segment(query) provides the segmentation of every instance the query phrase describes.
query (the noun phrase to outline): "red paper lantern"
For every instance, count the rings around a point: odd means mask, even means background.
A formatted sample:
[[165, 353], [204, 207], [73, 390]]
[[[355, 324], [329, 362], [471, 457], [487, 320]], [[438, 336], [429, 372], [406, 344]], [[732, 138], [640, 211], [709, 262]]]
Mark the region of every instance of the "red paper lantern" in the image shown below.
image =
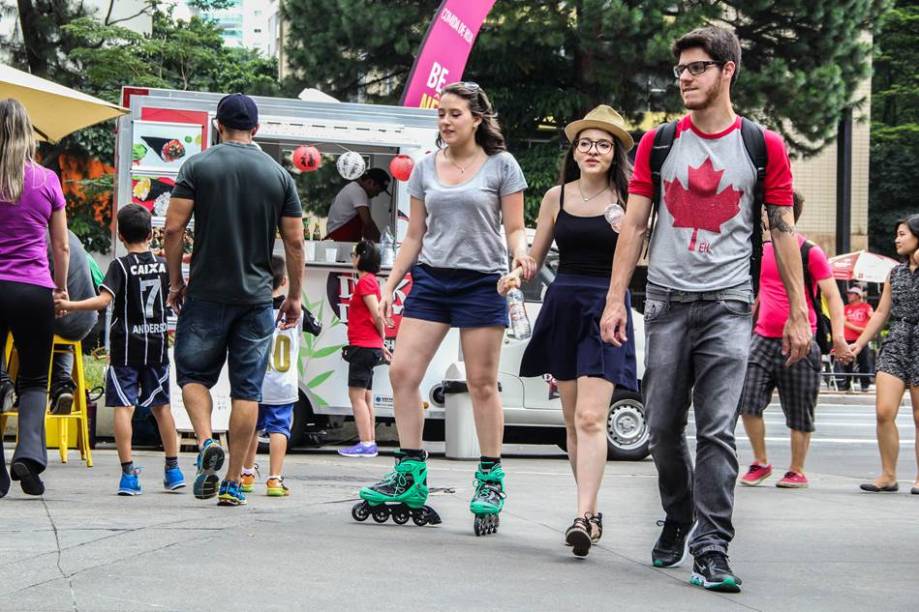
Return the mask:
[[414, 164], [412, 158], [406, 155], [401, 154], [394, 157], [391, 161], [389, 165], [390, 174], [399, 181], [406, 181], [410, 179]]
[[318, 170], [321, 165], [321, 155], [318, 149], [313, 146], [305, 146], [301, 145], [296, 148], [292, 154], [292, 163], [298, 169], [303, 172], [312, 172]]

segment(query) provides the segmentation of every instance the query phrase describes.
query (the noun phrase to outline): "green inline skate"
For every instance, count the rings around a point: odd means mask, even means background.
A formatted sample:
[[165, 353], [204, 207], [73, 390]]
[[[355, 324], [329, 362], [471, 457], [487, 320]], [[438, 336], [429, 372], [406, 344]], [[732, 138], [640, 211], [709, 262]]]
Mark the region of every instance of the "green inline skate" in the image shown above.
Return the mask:
[[504, 489], [504, 482], [505, 472], [499, 463], [487, 469], [480, 463], [475, 476], [475, 490], [470, 503], [470, 510], [475, 515], [474, 522], [474, 531], [476, 536], [492, 534], [497, 532], [499, 524], [499, 514], [503, 508], [506, 495]]
[[403, 525], [410, 519], [418, 526], [441, 524], [441, 519], [435, 510], [425, 504], [429, 492], [426, 482], [427, 467], [425, 459], [410, 458], [401, 452], [397, 452], [395, 468], [377, 483], [361, 489], [359, 495], [363, 500], [352, 507], [352, 517], [361, 523], [371, 516], [376, 523], [384, 523], [391, 516], [395, 524]]

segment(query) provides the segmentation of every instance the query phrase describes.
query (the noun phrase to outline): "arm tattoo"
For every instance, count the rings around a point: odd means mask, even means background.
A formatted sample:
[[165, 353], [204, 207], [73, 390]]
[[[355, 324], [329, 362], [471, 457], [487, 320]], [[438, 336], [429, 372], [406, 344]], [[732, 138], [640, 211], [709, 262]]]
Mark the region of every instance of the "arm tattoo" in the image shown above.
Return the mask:
[[790, 234], [794, 234], [795, 230], [793, 225], [789, 225], [783, 218], [784, 211], [789, 209], [789, 207], [783, 206], [771, 205], [767, 204], [766, 206], [770, 229], [771, 230]]

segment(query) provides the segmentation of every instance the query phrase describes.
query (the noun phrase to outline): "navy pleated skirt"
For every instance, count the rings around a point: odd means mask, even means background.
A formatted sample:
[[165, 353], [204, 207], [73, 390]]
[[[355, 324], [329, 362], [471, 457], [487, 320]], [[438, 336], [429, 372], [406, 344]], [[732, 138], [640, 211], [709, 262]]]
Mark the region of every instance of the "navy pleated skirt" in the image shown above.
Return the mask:
[[628, 342], [619, 348], [602, 341], [599, 326], [609, 287], [609, 278], [570, 274], [559, 274], [546, 292], [543, 304], [534, 326], [532, 336], [523, 356], [520, 371], [521, 377], [532, 377], [550, 374], [557, 380], [573, 380], [583, 376], [603, 378], [620, 387], [637, 392], [636, 356], [630, 297], [628, 292], [625, 299], [628, 316]]

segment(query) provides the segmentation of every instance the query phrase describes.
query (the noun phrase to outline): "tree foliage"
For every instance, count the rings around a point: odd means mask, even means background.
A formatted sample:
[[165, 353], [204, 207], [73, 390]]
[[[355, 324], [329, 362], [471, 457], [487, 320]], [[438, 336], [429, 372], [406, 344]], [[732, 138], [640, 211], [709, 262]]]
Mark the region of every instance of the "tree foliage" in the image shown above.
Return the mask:
[[[870, 31], [890, 0], [750, 0], [740, 1], [604, 0], [499, 0], [483, 25], [463, 77], [481, 83], [493, 98], [514, 152], [520, 156], [528, 176], [550, 185], [555, 179], [555, 164], [547, 162], [558, 153], [560, 128], [599, 103], [609, 103], [637, 124], [648, 113], [676, 113], [682, 109], [678, 89], [670, 71], [674, 62], [669, 46], [678, 35], [707, 22], [735, 28], [743, 46], [743, 64], [734, 97], [738, 110], [782, 132], [794, 152], [805, 156], [817, 153], [833, 139], [842, 110], [861, 103], [855, 91], [869, 71]], [[289, 22], [288, 60], [295, 74], [285, 85], [291, 93], [311, 85], [342, 99], [397, 103], [426, 30], [440, 2], [436, 0], [286, 0], [282, 7]], [[530, 189], [527, 205], [531, 217], [542, 194]]]
[[893, 236], [897, 220], [919, 211], [915, 197], [919, 190], [919, 73], [916, 68], [919, 57], [919, 3], [914, 0], [898, 0], [895, 7], [885, 18], [879, 33], [875, 37], [875, 72], [872, 84], [872, 117], [869, 208], [869, 246], [872, 251], [894, 255]]

